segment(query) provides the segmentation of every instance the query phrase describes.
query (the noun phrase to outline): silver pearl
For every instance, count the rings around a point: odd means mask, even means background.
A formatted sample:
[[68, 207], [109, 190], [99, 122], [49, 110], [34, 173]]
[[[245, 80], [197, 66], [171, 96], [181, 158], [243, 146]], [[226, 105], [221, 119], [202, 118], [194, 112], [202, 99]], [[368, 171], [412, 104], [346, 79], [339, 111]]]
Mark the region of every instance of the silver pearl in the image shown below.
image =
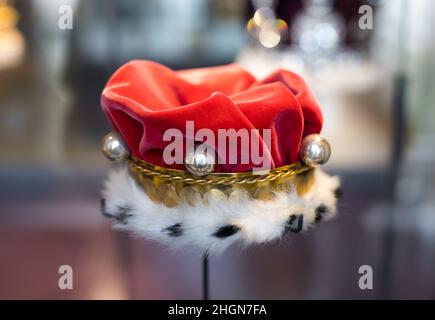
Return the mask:
[[185, 161], [185, 166], [188, 171], [197, 176], [203, 176], [209, 174], [213, 172], [215, 168], [215, 157], [214, 153], [210, 152], [201, 152], [197, 151], [186, 154]]
[[310, 134], [303, 139], [300, 150], [300, 159], [306, 164], [312, 167], [314, 167], [325, 164], [329, 160], [331, 153], [330, 143], [318, 134]]
[[111, 161], [119, 161], [125, 159], [129, 154], [128, 150], [119, 134], [115, 132], [110, 132], [104, 136], [103, 140], [102, 149], [103, 154]]

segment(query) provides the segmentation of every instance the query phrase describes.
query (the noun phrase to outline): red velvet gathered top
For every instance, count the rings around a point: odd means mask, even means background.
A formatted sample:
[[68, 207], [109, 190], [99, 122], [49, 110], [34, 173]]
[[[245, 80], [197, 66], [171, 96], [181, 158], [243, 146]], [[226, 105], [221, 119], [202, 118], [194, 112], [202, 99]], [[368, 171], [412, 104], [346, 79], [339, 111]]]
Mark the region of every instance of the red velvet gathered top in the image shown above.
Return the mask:
[[[193, 121], [195, 129], [208, 128], [218, 135], [218, 129], [245, 129], [259, 134], [259, 144], [263, 143], [261, 133], [263, 129], [271, 129], [271, 143], [266, 147], [264, 157], [268, 157], [273, 168], [296, 162], [302, 138], [309, 134], [320, 132], [322, 125], [322, 116], [320, 108], [313, 95], [301, 77], [290, 71], [278, 70], [263, 79], [259, 80], [236, 64], [214, 67], [175, 71], [155, 62], [136, 60], [121, 66], [112, 76], [103, 90], [101, 104], [115, 130], [121, 134], [132, 155], [147, 162], [161, 166], [184, 170], [182, 165], [166, 165], [163, 159], [163, 150], [170, 142], [163, 140], [164, 131], [173, 128], [178, 129], [186, 139], [195, 139], [186, 134], [186, 121]], [[232, 173], [249, 171], [256, 166], [251, 160], [246, 163], [231, 163], [218, 164], [215, 171]], [[216, 151], [217, 155], [224, 154], [217, 146]]]

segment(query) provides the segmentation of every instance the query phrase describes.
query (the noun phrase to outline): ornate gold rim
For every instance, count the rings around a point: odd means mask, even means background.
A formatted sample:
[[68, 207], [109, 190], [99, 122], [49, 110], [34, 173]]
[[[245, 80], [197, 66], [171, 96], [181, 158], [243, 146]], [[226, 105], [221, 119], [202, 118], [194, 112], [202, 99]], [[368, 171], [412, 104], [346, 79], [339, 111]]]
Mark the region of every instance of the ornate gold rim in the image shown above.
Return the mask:
[[128, 157], [128, 166], [130, 173], [152, 201], [163, 204], [168, 207], [175, 207], [183, 201], [194, 207], [199, 202], [206, 204], [215, 199], [227, 199], [231, 201], [247, 196], [254, 199], [266, 201], [273, 200], [278, 191], [287, 193], [295, 190], [300, 197], [310, 190], [314, 183], [314, 169], [300, 162], [277, 168], [261, 174], [245, 173], [213, 173], [203, 177], [198, 177], [187, 171], [177, 170], [154, 165], [133, 157]]
[[185, 184], [204, 185], [219, 185], [228, 186], [236, 184], [250, 185], [259, 183], [276, 181], [276, 180], [292, 176], [295, 176], [313, 169], [312, 167], [306, 165], [301, 162], [294, 163], [273, 169], [263, 173], [259, 172], [254, 174], [250, 172], [238, 173], [211, 173], [204, 177], [198, 177], [187, 171], [185, 171], [167, 168], [151, 164], [135, 157], [129, 157], [128, 162], [129, 169], [132, 173], [142, 175], [160, 178], [161, 179], [174, 182], [180, 182]]

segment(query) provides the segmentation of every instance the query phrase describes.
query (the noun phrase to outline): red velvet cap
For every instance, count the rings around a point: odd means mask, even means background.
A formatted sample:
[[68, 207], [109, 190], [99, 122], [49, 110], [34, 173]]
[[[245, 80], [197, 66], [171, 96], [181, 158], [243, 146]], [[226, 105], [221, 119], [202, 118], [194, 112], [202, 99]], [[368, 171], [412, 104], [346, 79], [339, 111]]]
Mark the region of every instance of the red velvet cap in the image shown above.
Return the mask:
[[[263, 129], [271, 129], [271, 144], [263, 156], [269, 157], [273, 168], [297, 162], [299, 149], [302, 138], [306, 135], [320, 132], [322, 125], [322, 114], [314, 97], [301, 77], [289, 71], [278, 70], [259, 82], [248, 72], [236, 64], [214, 67], [175, 71], [155, 62], [135, 60], [124, 65], [113, 74], [102, 93], [101, 103], [113, 126], [123, 137], [133, 156], [156, 165], [185, 170], [183, 165], [167, 165], [163, 160], [163, 150], [170, 142], [163, 140], [163, 133], [168, 129], [175, 128], [181, 131], [186, 139], [192, 138], [186, 136], [186, 121], [194, 121], [195, 131], [204, 128], [211, 129], [217, 136], [220, 129], [258, 129], [260, 136], [259, 140], [262, 144], [261, 133]], [[218, 164], [214, 172], [239, 172], [248, 171], [257, 166], [250, 160], [248, 164]], [[216, 151], [218, 156], [223, 152], [217, 147]]]

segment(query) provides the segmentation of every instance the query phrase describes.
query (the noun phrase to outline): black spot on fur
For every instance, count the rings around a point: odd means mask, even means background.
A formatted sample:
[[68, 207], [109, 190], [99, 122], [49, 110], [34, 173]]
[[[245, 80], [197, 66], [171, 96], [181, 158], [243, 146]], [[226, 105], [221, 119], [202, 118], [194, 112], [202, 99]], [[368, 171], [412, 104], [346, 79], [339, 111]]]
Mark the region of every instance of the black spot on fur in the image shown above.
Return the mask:
[[113, 216], [117, 222], [123, 224], [127, 224], [127, 220], [131, 217], [133, 216], [130, 212], [133, 210], [129, 207], [125, 206], [119, 206], [118, 205], [116, 214]]
[[291, 214], [284, 224], [284, 226], [283, 235], [289, 232], [291, 232], [298, 233], [302, 231], [303, 227], [303, 215], [299, 215]]
[[240, 227], [233, 225], [226, 225], [221, 227], [213, 234], [213, 235], [218, 238], [226, 238], [231, 236], [240, 231]]
[[319, 205], [315, 210], [315, 223], [319, 223], [323, 218], [326, 213], [328, 212], [328, 208], [325, 205], [321, 204], [323, 205]]
[[116, 213], [114, 214], [107, 212], [106, 207], [106, 201], [103, 197], [100, 201], [100, 207], [102, 215], [108, 218], [115, 219], [117, 223], [125, 224], [127, 223], [127, 219], [133, 216], [130, 212], [133, 210], [129, 207], [125, 206], [118, 206], [117, 209]]
[[341, 199], [343, 195], [343, 192], [341, 187], [339, 187], [335, 189], [334, 192], [334, 196], [335, 196], [337, 200]]
[[103, 216], [107, 218], [113, 218], [113, 215], [107, 212], [106, 209], [106, 203], [105, 198], [101, 198], [100, 201], [100, 209]]
[[181, 224], [179, 223], [177, 223], [173, 225], [163, 229], [162, 231], [167, 233], [168, 236], [173, 237], [178, 237], [182, 235], [183, 233], [183, 229]]

